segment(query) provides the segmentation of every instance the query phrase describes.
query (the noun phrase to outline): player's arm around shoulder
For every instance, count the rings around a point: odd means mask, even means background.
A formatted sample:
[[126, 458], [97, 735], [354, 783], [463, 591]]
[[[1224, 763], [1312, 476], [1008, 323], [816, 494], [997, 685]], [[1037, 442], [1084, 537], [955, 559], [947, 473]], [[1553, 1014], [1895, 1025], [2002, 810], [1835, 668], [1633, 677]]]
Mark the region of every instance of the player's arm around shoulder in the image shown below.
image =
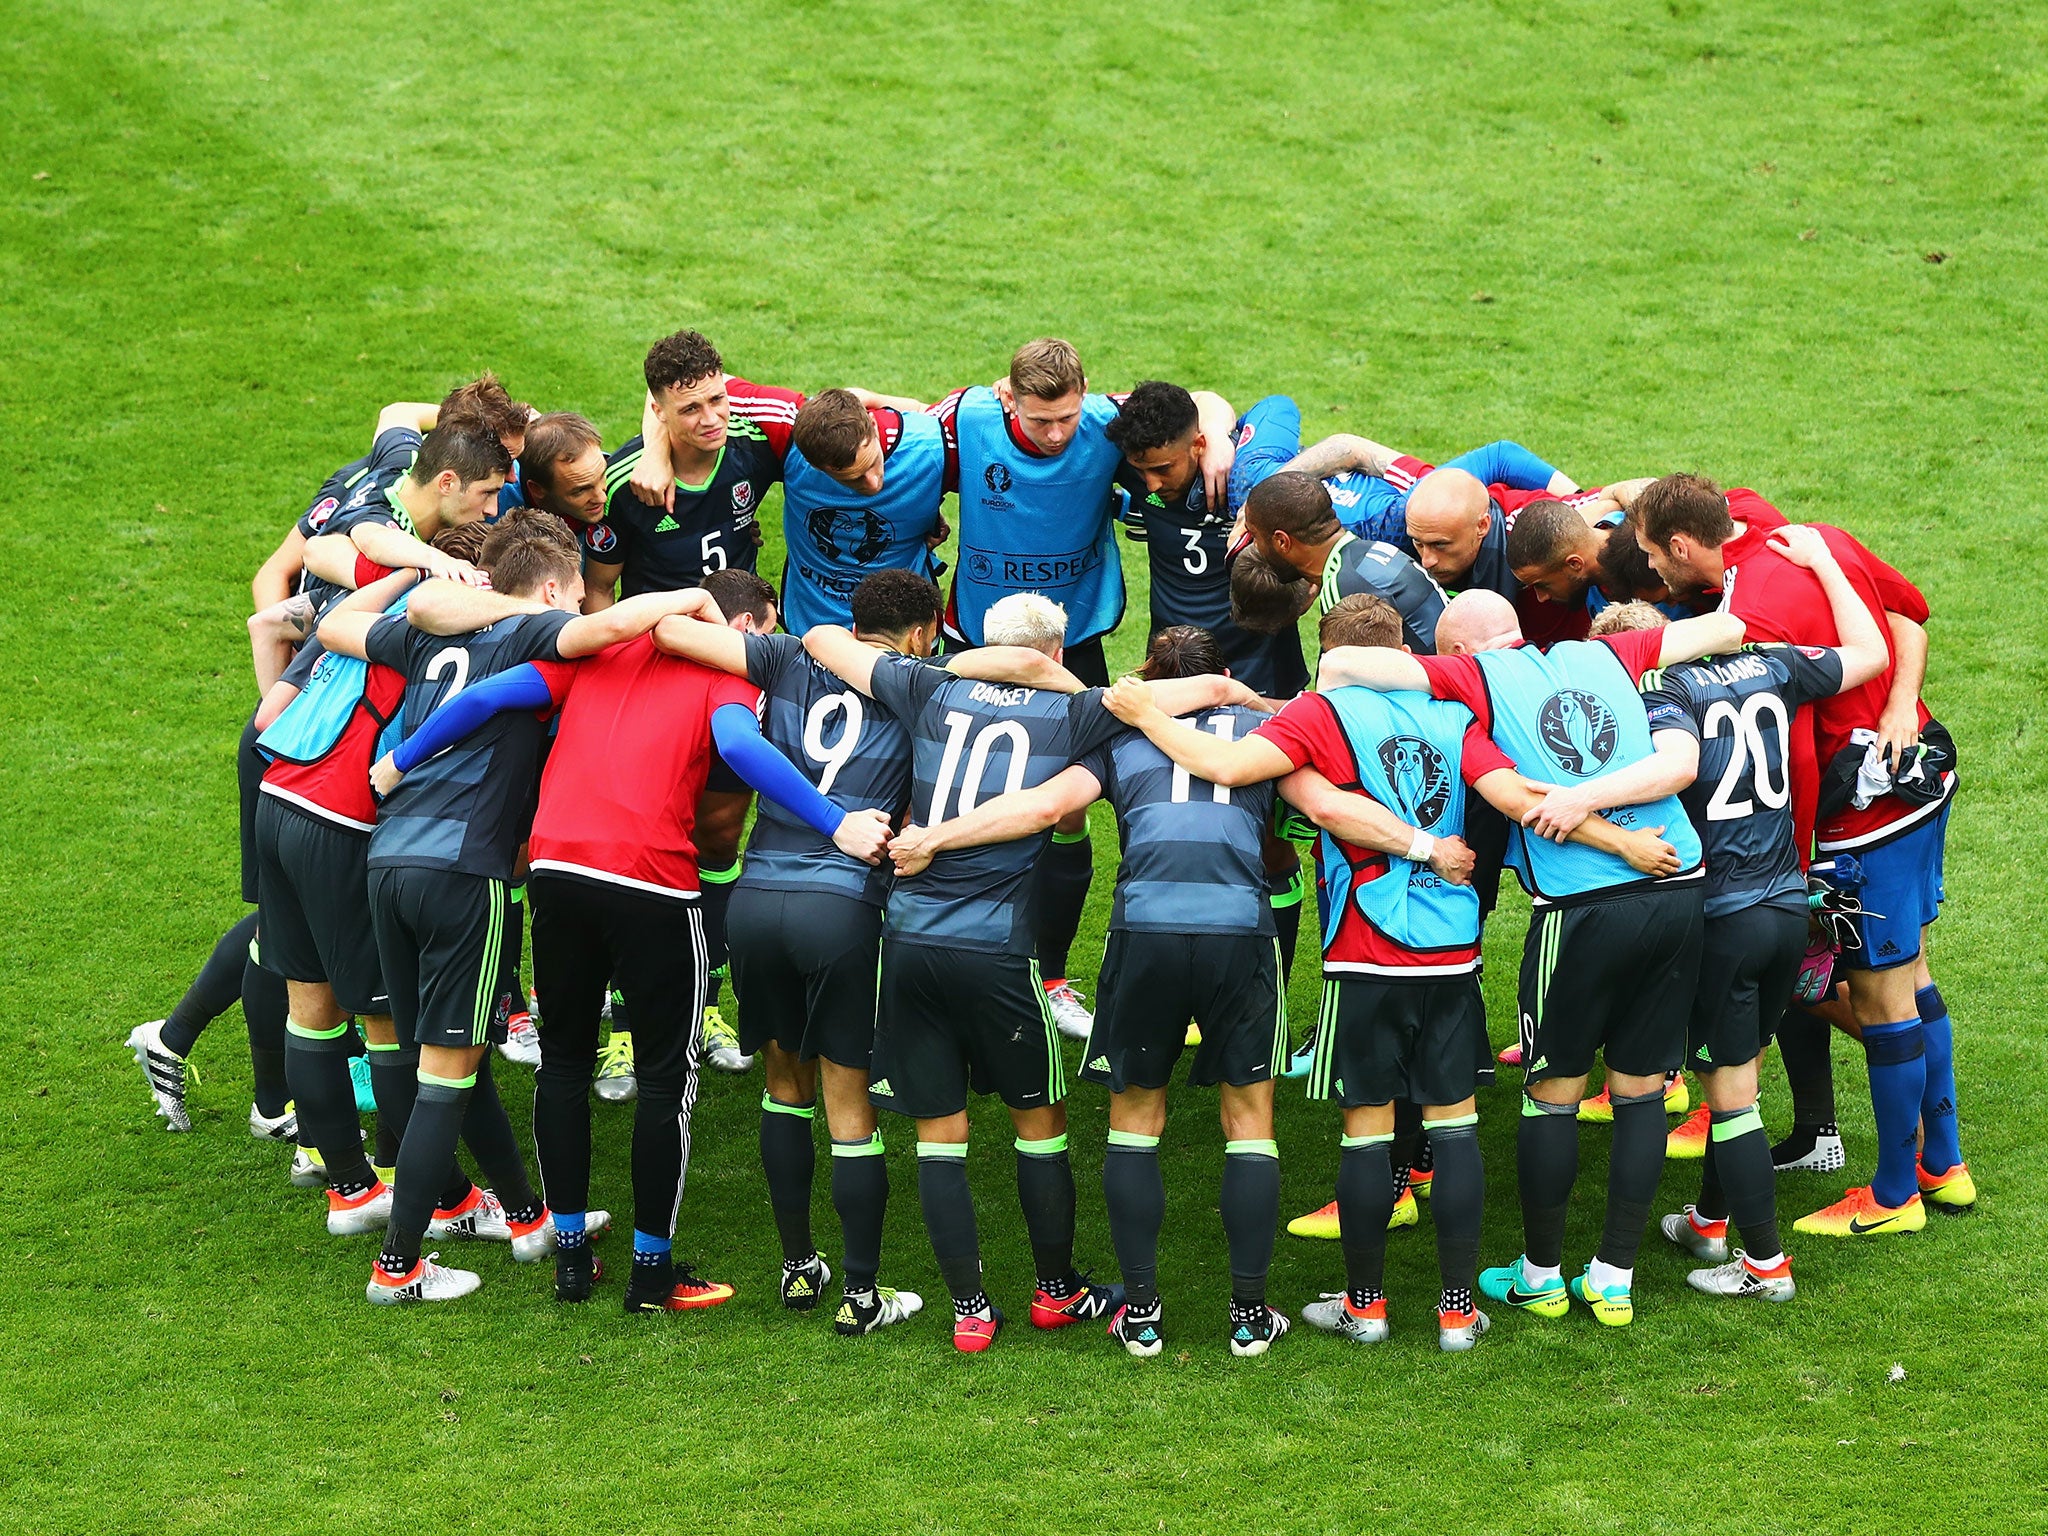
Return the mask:
[[655, 628], [665, 618], [695, 609], [702, 595], [693, 589], [639, 594], [592, 613], [579, 614], [562, 627], [557, 643], [559, 655], [565, 660], [593, 654], [620, 642], [635, 639]]
[[868, 697], [874, 697], [874, 679], [876, 667], [883, 653], [856, 638], [849, 629], [838, 625], [818, 625], [808, 631], [803, 638], [804, 649], [818, 664]]
[[1426, 669], [1413, 655], [1383, 647], [1341, 646], [1324, 651], [1318, 666], [1317, 688], [1324, 692], [1347, 686], [1359, 686], [1382, 692], [1405, 691], [1430, 692], [1430, 681]]
[[1676, 621], [1655, 632], [1662, 637], [1656, 660], [1656, 666], [1665, 667], [1735, 650], [1741, 646], [1745, 632], [1744, 619], [1723, 610]]
[[426, 633], [445, 636], [470, 633], [519, 614], [544, 611], [546, 605], [538, 600], [512, 597], [487, 589], [439, 577], [421, 583], [407, 605], [407, 616], [412, 625]]
[[1142, 731], [1151, 742], [1192, 776], [1231, 789], [1279, 777], [1296, 767], [1286, 752], [1274, 743], [1256, 735], [1229, 742], [1174, 719], [1162, 707], [1154, 691], [1162, 685], [1147, 683], [1133, 676], [1119, 680], [1104, 696], [1104, 704], [1119, 721]]
[[1052, 658], [1034, 649], [1018, 646], [983, 646], [944, 658], [942, 665], [955, 676], [972, 681], [989, 681], [1066, 694], [1079, 694], [1088, 686]]
[[321, 643], [330, 651], [364, 660], [369, 660], [366, 648], [369, 631], [385, 614], [385, 609], [413, 587], [419, 574], [406, 568], [360, 589], [333, 607], [321, 621], [318, 632]]
[[750, 677], [747, 636], [727, 627], [725, 616], [710, 593], [698, 587], [682, 594], [688, 600], [678, 612], [663, 617], [653, 629], [653, 644], [660, 651], [760, 683], [760, 679]]
[[[1893, 662], [1886, 635], [1846, 575], [1836, 555], [1821, 532], [1810, 525], [1787, 525], [1771, 536], [1769, 547], [1790, 563], [1810, 571], [1822, 587], [1830, 605], [1843, 676], [1838, 692], [1857, 688], [1883, 673]], [[1903, 626], [1918, 638], [1920, 672], [1924, 672], [1926, 632], [1907, 618], [1887, 614], [1895, 642]], [[1918, 678], [1914, 678], [1910, 697], [1917, 699]]]

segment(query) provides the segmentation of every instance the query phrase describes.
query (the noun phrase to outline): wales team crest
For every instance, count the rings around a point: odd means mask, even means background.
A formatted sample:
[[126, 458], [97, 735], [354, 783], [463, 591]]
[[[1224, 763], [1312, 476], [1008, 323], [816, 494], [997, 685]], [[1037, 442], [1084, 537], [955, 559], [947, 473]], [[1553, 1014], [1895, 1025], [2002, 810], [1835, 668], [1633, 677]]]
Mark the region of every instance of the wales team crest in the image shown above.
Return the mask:
[[1546, 749], [1566, 772], [1576, 777], [1588, 777], [1598, 772], [1611, 758], [1618, 742], [1618, 722], [1609, 707], [1595, 695], [1576, 689], [1565, 689], [1551, 696], [1542, 704], [1538, 717], [1539, 733]]
[[1418, 826], [1426, 829], [1437, 824], [1448, 806], [1452, 787], [1450, 766], [1436, 747], [1419, 737], [1402, 735], [1384, 739], [1378, 747], [1378, 758], [1396, 795]]

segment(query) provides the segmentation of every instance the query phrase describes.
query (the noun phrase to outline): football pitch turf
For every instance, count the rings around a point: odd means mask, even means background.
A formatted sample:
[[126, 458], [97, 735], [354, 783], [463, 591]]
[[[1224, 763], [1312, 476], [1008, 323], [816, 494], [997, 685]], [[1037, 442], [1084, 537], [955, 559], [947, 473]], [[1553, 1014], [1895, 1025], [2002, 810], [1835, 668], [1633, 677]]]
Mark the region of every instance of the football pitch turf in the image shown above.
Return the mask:
[[[2042, 873], [2031, 842], [2045, 792], [2041, 338], [2048, 333], [2048, 21], [2039, 7], [1974, 4], [1023, 5], [439, 6], [4, 1], [0, 15], [4, 659], [0, 680], [0, 1181], [12, 1249], [0, 1273], [0, 1501], [14, 1530], [1333, 1531], [2022, 1531], [2048, 1520], [2043, 1295]], [[735, 373], [812, 390], [843, 382], [923, 395], [994, 377], [1026, 337], [1072, 337], [1102, 388], [1151, 377], [1302, 402], [1309, 436], [1350, 429], [1431, 458], [1511, 435], [1587, 482], [1689, 467], [1852, 530], [1921, 583], [1935, 611], [1928, 698], [1960, 742], [1963, 778], [1934, 963], [1957, 1019], [1964, 1136], [1982, 1208], [1909, 1238], [1850, 1245], [1792, 1237], [1801, 1294], [1787, 1307], [1707, 1303], [1661, 1238], [1645, 1240], [1630, 1330], [1508, 1314], [1471, 1356], [1436, 1354], [1429, 1221], [1391, 1243], [1392, 1342], [1370, 1350], [1299, 1330], [1262, 1361], [1227, 1356], [1214, 1095], [1180, 1091], [1165, 1141], [1167, 1355], [1132, 1362], [1094, 1330], [1034, 1335], [1005, 1117], [979, 1106], [972, 1163], [991, 1291], [1016, 1322], [985, 1358], [956, 1357], [917, 1207], [909, 1127], [886, 1124], [893, 1187], [883, 1276], [934, 1303], [915, 1323], [855, 1342], [776, 1305], [777, 1249], [756, 1158], [759, 1079], [707, 1078], [677, 1251], [740, 1290], [723, 1310], [650, 1319], [552, 1305], [546, 1271], [465, 1247], [486, 1288], [451, 1307], [373, 1313], [360, 1298], [373, 1242], [329, 1239], [279, 1149], [247, 1136], [248, 1062], [237, 1012], [202, 1040], [193, 1135], [163, 1135], [121, 1039], [172, 1004], [238, 905], [232, 747], [251, 703], [246, 583], [327, 470], [364, 450], [376, 409], [496, 368], [518, 397], [588, 412], [614, 444], [635, 429], [645, 346], [686, 324], [712, 335]], [[1324, 1203], [1336, 1168], [1334, 1114], [1282, 1091], [1283, 1217]], [[1481, 1102], [1490, 1189], [1484, 1263], [1516, 1253], [1513, 1073]], [[1072, 1097], [1082, 1259], [1114, 1273], [1098, 1182], [1106, 1101], [1085, 1084]], [[1342, 1281], [1338, 1247], [1280, 1237], [1270, 1296], [1289, 1311]], [[1508, 1039], [1525, 901], [1512, 895], [1488, 935], [1488, 996], [1496, 1042]], [[1567, 1262], [1584, 1262], [1597, 1230], [1607, 1131], [1588, 1128]], [[598, 1105], [596, 1201], [624, 1205], [627, 1112]], [[1836, 1042], [1852, 1174], [1874, 1156], [1860, 1057]], [[1097, 881], [1077, 977], [1092, 994], [1115, 837], [1097, 810]], [[1786, 1221], [1839, 1195], [1844, 1177], [1781, 1179]], [[1133, 611], [1111, 653], [1129, 663], [1143, 638], [1143, 552], [1129, 551]], [[1290, 989], [1296, 1024], [1313, 1016], [1316, 966], [1306, 943]], [[1696, 1192], [1697, 1164], [1670, 1165], [1659, 1210]], [[816, 1229], [838, 1257], [821, 1156]], [[1790, 1120], [1773, 1057], [1765, 1120]]]

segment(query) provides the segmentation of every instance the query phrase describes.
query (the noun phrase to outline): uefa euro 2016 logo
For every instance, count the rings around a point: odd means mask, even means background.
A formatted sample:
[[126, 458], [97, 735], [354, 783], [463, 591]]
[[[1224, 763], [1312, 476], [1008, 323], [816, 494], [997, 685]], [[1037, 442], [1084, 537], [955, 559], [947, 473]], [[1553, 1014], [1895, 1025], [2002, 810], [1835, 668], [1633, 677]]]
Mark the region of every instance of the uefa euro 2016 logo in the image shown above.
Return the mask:
[[889, 527], [886, 521], [871, 508], [853, 508], [817, 507], [807, 516], [806, 529], [815, 546], [828, 558], [850, 557], [857, 564], [871, 564], [883, 554], [889, 542]]
[[1591, 776], [1607, 763], [1616, 749], [1619, 725], [1613, 713], [1602, 700], [1583, 690], [1567, 689], [1554, 694], [1544, 702], [1537, 716], [1542, 744], [1566, 772], [1577, 777]]
[[1004, 464], [996, 462], [986, 466], [983, 477], [986, 485], [990, 491], [999, 495], [1007, 492], [1013, 484], [1011, 473]]
[[1403, 809], [1424, 829], [1439, 823], [1448, 805], [1452, 786], [1449, 766], [1442, 754], [1429, 742], [1414, 736], [1395, 736], [1381, 741], [1376, 754]]

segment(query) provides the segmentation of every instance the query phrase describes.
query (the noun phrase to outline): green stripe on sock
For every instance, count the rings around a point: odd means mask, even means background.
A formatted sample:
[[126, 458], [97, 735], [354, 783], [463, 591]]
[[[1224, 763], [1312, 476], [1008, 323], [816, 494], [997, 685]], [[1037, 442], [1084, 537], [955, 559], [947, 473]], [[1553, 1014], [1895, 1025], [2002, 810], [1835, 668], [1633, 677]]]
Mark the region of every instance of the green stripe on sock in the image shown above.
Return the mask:
[[1375, 1135], [1359, 1136], [1344, 1135], [1340, 1137], [1340, 1148], [1347, 1149], [1383, 1144], [1390, 1144], [1394, 1138], [1393, 1132]]
[[1451, 1129], [1467, 1126], [1476, 1125], [1479, 1117], [1476, 1113], [1439, 1120], [1423, 1120], [1423, 1130]]
[[764, 1112], [785, 1114], [806, 1120], [813, 1120], [815, 1112], [815, 1102], [807, 1105], [792, 1105], [773, 1100], [765, 1090], [760, 1104]]
[[1109, 1146], [1130, 1148], [1140, 1150], [1155, 1150], [1162, 1139], [1158, 1136], [1150, 1136], [1112, 1129], [1107, 1134], [1107, 1142]]
[[1014, 1142], [1015, 1148], [1018, 1152], [1028, 1155], [1051, 1156], [1066, 1152], [1068, 1148], [1068, 1136], [1063, 1132], [1053, 1137], [1037, 1140], [1029, 1140], [1019, 1137]]
[[956, 1158], [964, 1160], [967, 1155], [968, 1147], [966, 1143], [928, 1143], [920, 1140], [916, 1144], [916, 1155], [921, 1158]]
[[366, 1049], [371, 1052], [395, 1052], [401, 1050], [403, 1046], [398, 1042], [382, 1043], [371, 1041], [366, 1041]]
[[1277, 1159], [1277, 1141], [1269, 1139], [1256, 1140], [1227, 1141], [1225, 1148], [1226, 1155], [1255, 1156], [1263, 1156]]
[[849, 1142], [831, 1141], [830, 1150], [831, 1156], [850, 1158], [883, 1155], [885, 1148], [881, 1135], [878, 1131], [865, 1140]]
[[1724, 1120], [1717, 1115], [1712, 1118], [1710, 1133], [1711, 1139], [1716, 1143], [1735, 1139], [1752, 1131], [1762, 1132], [1763, 1126], [1758, 1107], [1754, 1104]]
[[473, 1088], [477, 1080], [477, 1074], [473, 1072], [465, 1078], [457, 1079], [446, 1078], [431, 1074], [422, 1069], [417, 1074], [418, 1081], [423, 1085], [437, 1086], [454, 1089], [464, 1089]]
[[288, 1017], [285, 1025], [287, 1033], [304, 1039], [321, 1040], [331, 1040], [344, 1035], [349, 1030], [349, 1023], [345, 1020], [331, 1030], [321, 1031], [306, 1029]]

